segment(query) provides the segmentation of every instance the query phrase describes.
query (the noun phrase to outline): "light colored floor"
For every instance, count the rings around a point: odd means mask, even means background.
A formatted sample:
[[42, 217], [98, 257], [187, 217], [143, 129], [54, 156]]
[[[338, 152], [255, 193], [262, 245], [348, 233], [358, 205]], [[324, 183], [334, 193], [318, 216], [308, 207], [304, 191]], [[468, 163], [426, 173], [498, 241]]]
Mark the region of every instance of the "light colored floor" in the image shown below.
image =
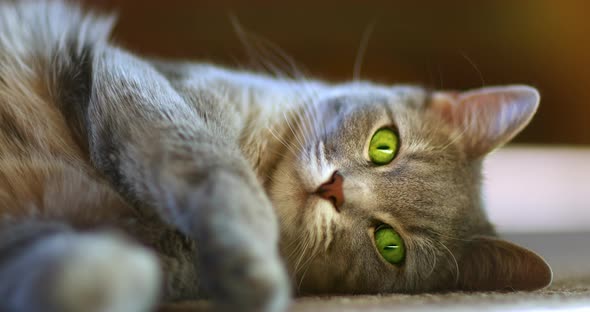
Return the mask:
[[[552, 286], [544, 290], [533, 292], [489, 293], [463, 293], [459, 292], [440, 294], [430, 294], [408, 295], [394, 294], [375, 296], [308, 297], [296, 299], [290, 312], [338, 311], [456, 311], [590, 311], [590, 233], [583, 233], [511, 234], [504, 237], [534, 250], [546, 258], [554, 270], [554, 282]], [[187, 302], [163, 307], [160, 312], [210, 311], [210, 307], [204, 302]]]

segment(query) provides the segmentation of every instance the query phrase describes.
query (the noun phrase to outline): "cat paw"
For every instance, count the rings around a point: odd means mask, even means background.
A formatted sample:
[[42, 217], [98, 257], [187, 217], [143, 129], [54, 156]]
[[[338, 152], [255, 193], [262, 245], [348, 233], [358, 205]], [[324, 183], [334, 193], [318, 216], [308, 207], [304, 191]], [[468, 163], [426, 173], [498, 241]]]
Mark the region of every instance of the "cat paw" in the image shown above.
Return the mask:
[[240, 255], [238, 251], [231, 256], [232, 260], [224, 259], [214, 266], [215, 275], [207, 279], [213, 297], [221, 310], [228, 311], [253, 311], [276, 312], [285, 311], [290, 303], [291, 295], [290, 283], [282, 262], [276, 257], [268, 255], [264, 257], [257, 257], [250, 253]]
[[67, 312], [145, 312], [152, 311], [158, 299], [161, 275], [159, 266], [155, 256], [151, 252], [111, 234], [86, 234], [75, 238], [69, 250], [55, 275], [51, 297], [56, 311]]

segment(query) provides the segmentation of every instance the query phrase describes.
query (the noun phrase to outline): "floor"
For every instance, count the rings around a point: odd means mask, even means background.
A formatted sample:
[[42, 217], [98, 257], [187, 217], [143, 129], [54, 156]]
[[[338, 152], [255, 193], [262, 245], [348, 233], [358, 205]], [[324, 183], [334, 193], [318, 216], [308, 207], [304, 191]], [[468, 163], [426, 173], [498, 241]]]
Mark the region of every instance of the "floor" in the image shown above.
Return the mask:
[[[460, 293], [405, 295], [395, 294], [376, 296], [309, 297], [296, 299], [289, 312], [334, 311], [445, 311], [585, 311], [590, 311], [590, 233], [547, 233], [545, 234], [519, 234], [505, 235], [506, 238], [532, 249], [543, 256], [552, 266], [554, 273], [554, 282], [551, 287], [540, 291], [532, 292], [497, 293]], [[159, 312], [211, 311], [211, 307], [205, 302], [185, 302], [163, 307]]]

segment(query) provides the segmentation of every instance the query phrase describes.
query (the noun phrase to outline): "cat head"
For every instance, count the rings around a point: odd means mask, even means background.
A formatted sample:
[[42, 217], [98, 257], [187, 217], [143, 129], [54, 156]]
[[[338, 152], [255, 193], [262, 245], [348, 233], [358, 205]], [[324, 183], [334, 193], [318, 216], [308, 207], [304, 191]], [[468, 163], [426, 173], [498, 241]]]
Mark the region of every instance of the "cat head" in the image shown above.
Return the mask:
[[448, 289], [479, 290], [517, 289], [530, 290], [544, 287], [551, 283], [552, 273], [545, 261], [533, 252], [496, 237], [483, 209], [480, 188], [482, 160], [486, 154], [510, 140], [530, 121], [538, 106], [539, 94], [535, 89], [524, 86], [513, 86], [484, 88], [462, 93], [450, 92], [431, 92], [417, 87], [388, 87], [365, 83], [353, 83], [327, 88], [295, 114], [289, 127], [292, 135], [286, 156], [277, 165], [268, 188], [271, 199], [277, 210], [281, 226], [281, 248], [292, 274], [295, 288], [301, 293], [366, 293], [413, 292]]

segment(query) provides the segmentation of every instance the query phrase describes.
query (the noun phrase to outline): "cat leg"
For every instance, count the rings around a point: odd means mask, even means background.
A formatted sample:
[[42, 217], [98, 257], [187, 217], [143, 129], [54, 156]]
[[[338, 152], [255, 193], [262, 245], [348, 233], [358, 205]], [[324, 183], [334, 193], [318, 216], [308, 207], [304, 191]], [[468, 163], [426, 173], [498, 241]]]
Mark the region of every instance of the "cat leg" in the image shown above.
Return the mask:
[[290, 283], [278, 250], [278, 224], [270, 202], [249, 165], [238, 148], [238, 134], [231, 123], [217, 123], [202, 116], [180, 95], [171, 87], [169, 82], [148, 63], [113, 48], [97, 51], [92, 70], [92, 93], [85, 109], [71, 109], [67, 112], [81, 112], [72, 125], [86, 125], [78, 129], [88, 137], [90, 154], [94, 165], [109, 178], [118, 191], [140, 207], [146, 207], [196, 241], [198, 264], [202, 280], [196, 281], [215, 302], [223, 306], [237, 308], [241, 311], [282, 311], [289, 303]]
[[159, 267], [155, 255], [116, 234], [106, 232], [92, 233], [76, 233], [63, 224], [29, 221], [25, 223], [1, 227], [0, 234], [0, 299], [0, 311], [17, 312], [150, 312], [158, 299], [160, 280]]
[[[190, 185], [181, 185], [168, 178], [164, 178], [159, 182], [175, 189], [161, 189], [155, 192], [170, 200], [163, 203], [176, 214], [170, 218], [181, 230], [196, 239], [202, 287], [223, 308], [230, 310], [239, 307], [240, 311], [279, 311], [284, 309], [289, 300], [289, 283], [277, 251], [278, 229], [271, 211], [271, 204], [259, 188], [252, 174], [236, 172], [226, 168], [213, 169], [209, 168], [201, 168], [203, 175], [193, 177]], [[183, 196], [168, 196], [174, 193], [187, 194]]]

